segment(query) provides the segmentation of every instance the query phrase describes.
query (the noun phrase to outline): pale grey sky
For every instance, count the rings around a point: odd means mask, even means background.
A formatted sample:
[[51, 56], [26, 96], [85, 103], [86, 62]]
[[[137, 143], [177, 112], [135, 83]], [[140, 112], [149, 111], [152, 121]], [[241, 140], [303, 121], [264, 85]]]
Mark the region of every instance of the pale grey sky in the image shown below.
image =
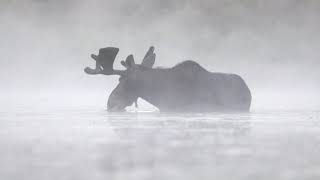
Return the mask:
[[187, 59], [195, 60], [210, 71], [216, 71], [241, 74], [253, 90], [288, 90], [293, 91], [318, 90], [320, 77], [320, 26], [318, 22], [320, 18], [320, 1], [312, 0], [301, 1], [287, 0], [258, 0], [254, 1], [242, 0], [187, 0], [183, 1], [165, 0], [119, 0], [115, 1], [105, 0], [61, 0], [57, 1], [41, 0], [10, 1], [0, 1], [0, 37], [1, 41], [0, 46], [1, 59], [0, 64], [0, 80], [3, 90], [18, 91], [22, 89], [57, 90], [71, 89], [84, 90], [89, 88], [105, 89], [112, 88], [116, 84], [117, 77], [90, 77], [83, 73], [83, 67], [93, 64], [89, 55], [98, 51], [100, 47], [115, 46], [121, 48], [114, 66], [120, 67], [119, 62], [132, 52], [138, 62], [151, 44], [155, 46], [157, 55], [156, 66], [171, 66]]

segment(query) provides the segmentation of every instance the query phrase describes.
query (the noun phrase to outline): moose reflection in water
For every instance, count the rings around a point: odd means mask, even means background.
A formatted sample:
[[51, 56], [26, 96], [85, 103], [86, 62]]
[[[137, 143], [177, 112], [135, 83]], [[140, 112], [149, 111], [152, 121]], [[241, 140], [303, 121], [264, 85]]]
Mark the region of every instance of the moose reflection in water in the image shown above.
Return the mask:
[[90, 55], [96, 62], [96, 68], [92, 69], [88, 67], [85, 68], [85, 72], [92, 75], [100, 74], [109, 75], [120, 75], [119, 83], [109, 96], [107, 107], [109, 111], [123, 111], [127, 106], [131, 106], [133, 103], [137, 103], [137, 99], [141, 98], [155, 106], [161, 111], [211, 112], [216, 111], [249, 111], [251, 102], [251, 94], [249, 89], [245, 82], [239, 75], [222, 73], [210, 72], [206, 70], [197, 63], [193, 61], [184, 61], [171, 68], [153, 68], [156, 56], [154, 52], [154, 47], [150, 47], [143, 59], [141, 64], [136, 64], [133, 55], [129, 55], [125, 60], [120, 63], [127, 69], [123, 70], [113, 70], [113, 63], [120, 49], [113, 47], [101, 48], [98, 55]]

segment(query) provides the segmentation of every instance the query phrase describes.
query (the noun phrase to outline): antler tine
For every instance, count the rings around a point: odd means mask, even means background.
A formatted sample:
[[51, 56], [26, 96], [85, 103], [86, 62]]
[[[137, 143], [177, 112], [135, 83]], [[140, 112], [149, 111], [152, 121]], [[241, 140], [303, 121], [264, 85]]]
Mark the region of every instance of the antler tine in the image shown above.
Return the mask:
[[149, 56], [153, 54], [154, 54], [154, 49], [156, 49], [152, 46], [151, 46], [145, 55], [143, 59], [144, 60]]
[[152, 68], [152, 66], [153, 66], [155, 62], [155, 58], [156, 56], [154, 52], [154, 48], [155, 47], [151, 46], [145, 55], [142, 61], [141, 65], [142, 65], [146, 67]]

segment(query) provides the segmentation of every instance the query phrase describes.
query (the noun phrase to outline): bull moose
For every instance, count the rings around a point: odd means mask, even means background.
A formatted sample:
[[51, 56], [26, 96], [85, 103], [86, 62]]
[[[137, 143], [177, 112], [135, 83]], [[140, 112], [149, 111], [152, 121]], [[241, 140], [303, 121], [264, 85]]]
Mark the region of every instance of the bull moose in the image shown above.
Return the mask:
[[141, 64], [136, 64], [133, 55], [129, 55], [125, 61], [120, 61], [126, 70], [117, 70], [113, 69], [113, 63], [120, 49], [113, 47], [101, 48], [98, 55], [90, 55], [96, 62], [96, 68], [94, 69], [87, 67], [83, 70], [88, 74], [120, 75], [119, 83], [109, 96], [107, 107], [109, 111], [121, 111], [137, 102], [137, 98], [141, 98], [155, 106], [161, 111], [195, 112], [240, 111], [249, 111], [251, 102], [251, 94], [249, 89], [245, 82], [239, 75], [213, 72], [207, 71], [197, 63], [193, 61], [184, 61], [171, 68], [153, 68], [155, 61], [154, 47], [150, 47], [143, 59]]

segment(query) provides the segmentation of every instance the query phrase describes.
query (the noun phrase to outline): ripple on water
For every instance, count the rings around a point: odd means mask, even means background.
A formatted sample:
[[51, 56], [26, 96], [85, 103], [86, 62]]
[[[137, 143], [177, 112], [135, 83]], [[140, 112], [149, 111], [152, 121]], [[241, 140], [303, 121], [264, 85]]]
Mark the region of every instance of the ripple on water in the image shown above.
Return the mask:
[[0, 112], [0, 176], [6, 179], [112, 179], [179, 179], [183, 180], [200, 179], [315, 179], [320, 179], [320, 111], [259, 111], [250, 113], [234, 114], [211, 113], [205, 114], [195, 114], [148, 112], [111, 113], [92, 107], [86, 107], [78, 108], [74, 107], [64, 108], [57, 107], [49, 109], [43, 108], [39, 110], [29, 109], [24, 109]]

